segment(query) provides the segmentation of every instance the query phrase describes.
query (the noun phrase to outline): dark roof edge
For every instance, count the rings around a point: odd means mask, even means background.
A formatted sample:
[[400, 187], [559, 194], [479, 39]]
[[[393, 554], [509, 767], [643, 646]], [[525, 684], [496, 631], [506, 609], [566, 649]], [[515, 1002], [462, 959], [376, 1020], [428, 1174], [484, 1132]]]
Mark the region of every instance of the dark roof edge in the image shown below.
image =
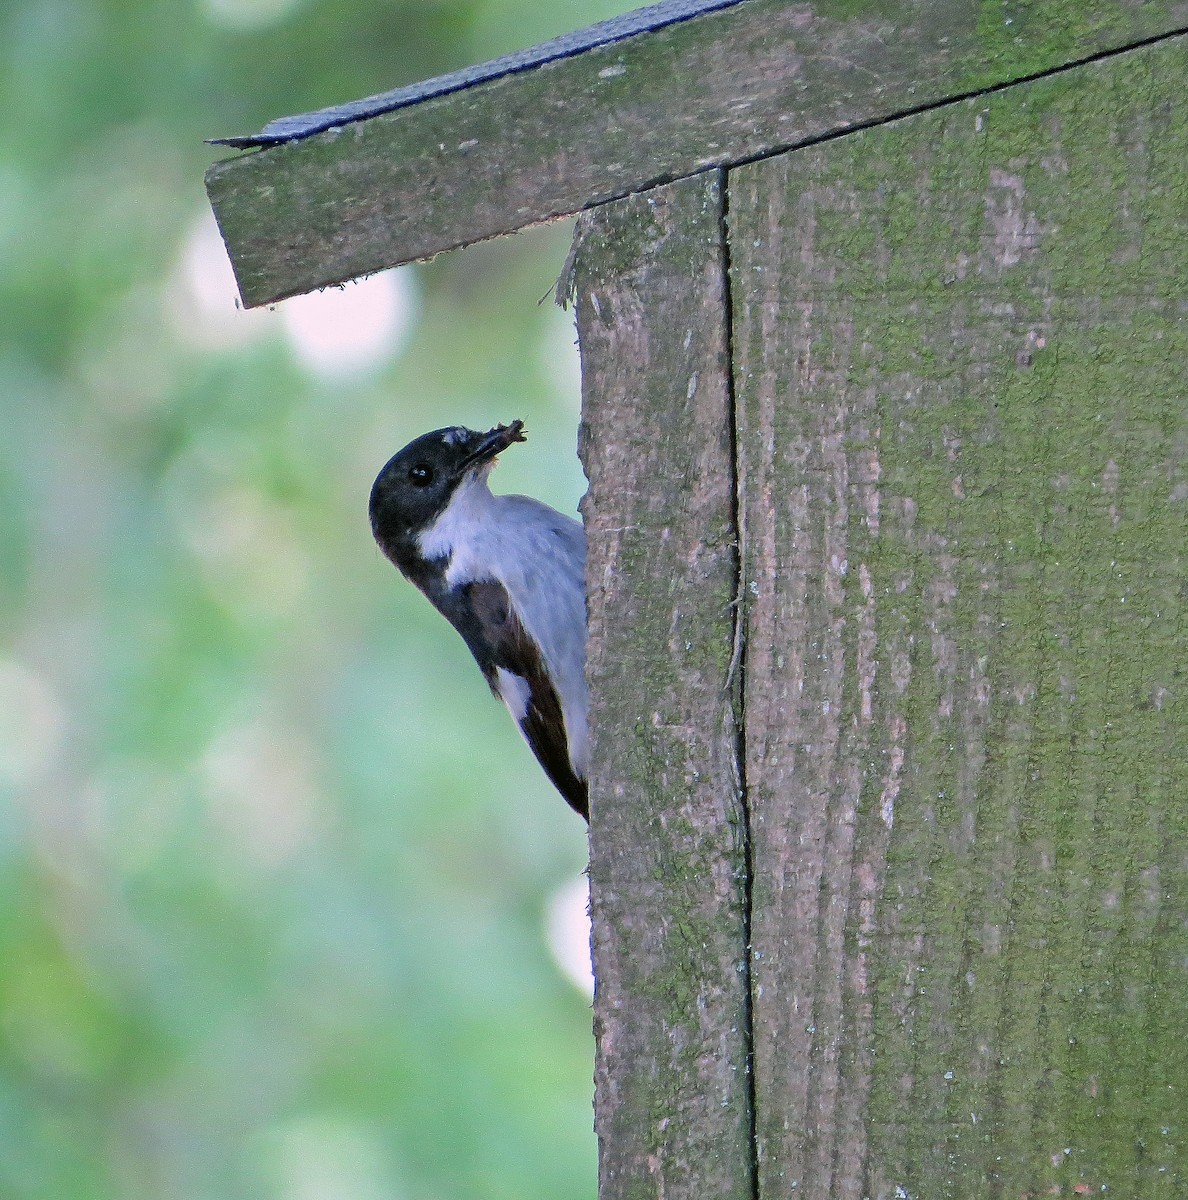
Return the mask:
[[210, 139], [209, 143], [242, 149], [264, 147], [305, 138], [330, 128], [361, 120], [555, 61], [742, 3], [744, 0], [664, 0], [526, 49], [480, 64], [366, 98], [303, 114], [271, 120], [258, 134]]

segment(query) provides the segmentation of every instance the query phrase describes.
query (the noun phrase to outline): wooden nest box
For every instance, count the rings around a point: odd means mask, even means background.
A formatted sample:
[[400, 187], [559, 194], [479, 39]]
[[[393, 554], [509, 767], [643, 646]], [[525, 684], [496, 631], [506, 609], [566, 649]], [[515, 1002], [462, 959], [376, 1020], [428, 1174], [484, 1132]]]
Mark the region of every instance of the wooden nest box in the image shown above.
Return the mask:
[[717, 0], [681, 0], [428, 85], [277, 124], [237, 144], [262, 148], [211, 168], [207, 184], [247, 305], [259, 304], [580, 211], [572, 274], [583, 368], [593, 758], [591, 860], [596, 971], [596, 1108], [602, 1200], [854, 1200], [1188, 1196], [1188, 4], [1175, 0]]

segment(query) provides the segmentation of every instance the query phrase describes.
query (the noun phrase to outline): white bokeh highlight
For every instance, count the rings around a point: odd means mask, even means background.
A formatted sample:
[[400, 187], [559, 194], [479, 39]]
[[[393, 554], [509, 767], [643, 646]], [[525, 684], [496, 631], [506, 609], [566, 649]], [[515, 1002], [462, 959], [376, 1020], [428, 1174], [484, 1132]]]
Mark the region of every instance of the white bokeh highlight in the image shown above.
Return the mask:
[[365, 376], [388, 366], [407, 347], [420, 307], [420, 294], [413, 266], [386, 271], [339, 287], [294, 297], [267, 309], [243, 310], [238, 299], [238, 290], [222, 238], [212, 214], [207, 210], [194, 221], [183, 242], [168, 297], [176, 332], [181, 340], [200, 350], [237, 350], [266, 335], [283, 336], [299, 366], [318, 379], [337, 381]]
[[283, 327], [297, 362], [312, 374], [328, 379], [366, 374], [387, 365], [399, 355], [409, 340], [419, 303], [412, 268], [398, 268], [335, 288], [294, 297], [279, 304]]
[[32, 785], [48, 772], [62, 744], [66, 726], [66, 711], [54, 690], [44, 677], [22, 664], [9, 659], [0, 659], [0, 785], [7, 784], [18, 788]]
[[276, 313], [265, 310], [243, 310], [238, 301], [238, 290], [222, 238], [212, 213], [208, 209], [193, 221], [183, 241], [178, 263], [167, 297], [176, 333], [182, 341], [200, 350], [229, 350], [241, 347], [276, 329], [278, 322]]
[[590, 944], [589, 890], [587, 877], [583, 875], [554, 891], [546, 902], [545, 929], [548, 946], [559, 969], [587, 997], [594, 997], [594, 983]]
[[287, 17], [301, 5], [302, 0], [204, 0], [203, 7], [207, 17], [213, 24], [235, 30], [261, 29], [278, 23]]

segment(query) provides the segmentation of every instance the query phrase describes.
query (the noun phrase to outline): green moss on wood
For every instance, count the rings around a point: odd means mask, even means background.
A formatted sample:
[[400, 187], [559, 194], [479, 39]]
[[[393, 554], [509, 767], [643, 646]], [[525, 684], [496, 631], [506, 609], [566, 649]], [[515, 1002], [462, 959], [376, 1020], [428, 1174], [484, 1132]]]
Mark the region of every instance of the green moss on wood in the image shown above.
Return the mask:
[[974, 90], [989, 87], [1188, 25], [1188, 5], [1181, 0], [1085, 0], [1081, 2], [924, 0], [908, 5], [876, 0], [832, 0], [811, 6], [776, 0], [751, 0], [738, 6], [290, 143], [213, 165], [206, 183], [246, 304], [256, 306], [590, 207], [673, 178], [749, 159]]
[[751, 1198], [745, 971], [745, 864], [735, 780], [736, 716], [729, 681], [736, 565], [727, 369], [721, 180], [707, 175], [602, 209], [580, 225], [575, 270], [585, 409], [584, 459], [592, 483], [584, 507], [589, 543], [591, 729], [593, 743], [590, 868], [597, 996], [596, 1112], [602, 1200], [640, 1196]]
[[[1188, 1000], [1188, 846], [1184, 567], [1188, 561], [1188, 411], [1184, 403], [1185, 324], [1188, 47], [1182, 39], [732, 173], [731, 225], [748, 538], [744, 569], [758, 589], [749, 616], [747, 734], [755, 845], [756, 1056], [763, 1193], [943, 1197], [1097, 1194], [1174, 1197], [1188, 1175], [1182, 1095], [1188, 1056], [1174, 1017]], [[877, 647], [864, 717], [863, 630]], [[866, 483], [872, 450], [877, 458], [877, 508]]]

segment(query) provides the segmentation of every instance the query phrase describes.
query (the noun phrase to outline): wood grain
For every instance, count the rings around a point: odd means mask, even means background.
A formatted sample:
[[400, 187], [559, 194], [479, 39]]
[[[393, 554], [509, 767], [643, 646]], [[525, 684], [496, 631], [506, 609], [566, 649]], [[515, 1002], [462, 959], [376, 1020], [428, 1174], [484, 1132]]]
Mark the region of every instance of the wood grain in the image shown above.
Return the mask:
[[820, 0], [814, 4], [748, 0], [738, 5], [592, 50], [211, 166], [206, 184], [246, 306], [257, 306], [574, 212], [707, 168], [734, 164], [925, 106], [1188, 26], [1188, 0], [1079, 0], [1031, 0], [1026, 5], [993, 0]]
[[716, 172], [606, 206], [580, 224], [575, 262], [585, 410], [583, 458], [592, 485], [583, 506], [588, 535], [589, 659], [592, 739], [590, 861], [595, 972], [596, 1104], [601, 1200], [643, 1196], [750, 1200], [752, 1192], [745, 931], [745, 823], [737, 779], [738, 732], [731, 669], [735, 630], [736, 551], [721, 180]]
[[1188, 1187], [1188, 1038], [1188, 671], [1185, 636], [1188, 553], [1188, 225], [1188, 45], [1180, 38], [730, 172], [729, 215], [747, 614], [745, 737], [754, 878], [752, 923], [759, 1195], [814, 1198], [1115, 1196], [1172, 1198]]

